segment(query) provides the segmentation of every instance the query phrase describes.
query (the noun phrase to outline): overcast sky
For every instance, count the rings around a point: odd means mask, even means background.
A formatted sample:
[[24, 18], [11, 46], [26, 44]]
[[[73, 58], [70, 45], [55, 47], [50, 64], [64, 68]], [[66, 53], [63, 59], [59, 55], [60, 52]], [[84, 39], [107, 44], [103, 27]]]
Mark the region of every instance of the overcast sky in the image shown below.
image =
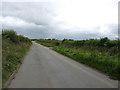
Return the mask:
[[110, 37], [108, 38], [113, 39], [117, 38], [118, 34], [118, 1], [120, 0], [51, 0], [39, 2], [32, 2], [14, 2], [7, 2], [7, 0], [3, 2], [2, 3], [2, 8], [1, 5], [2, 11], [2, 15], [0, 15], [0, 22], [2, 22], [2, 28], [5, 29], [13, 29], [19, 34], [25, 35], [26, 36], [30, 38], [51, 38], [62, 39], [66, 38], [73, 39], [88, 39], [93, 38]]

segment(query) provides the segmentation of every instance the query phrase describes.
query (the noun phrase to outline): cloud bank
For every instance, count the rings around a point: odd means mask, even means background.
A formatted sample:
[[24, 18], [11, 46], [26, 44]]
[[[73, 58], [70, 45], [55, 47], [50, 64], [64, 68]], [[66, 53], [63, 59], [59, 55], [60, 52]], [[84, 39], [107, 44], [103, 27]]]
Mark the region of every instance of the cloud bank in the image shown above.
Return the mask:
[[[2, 22], [2, 28], [5, 29], [13, 29], [19, 34], [25, 35], [26, 36], [30, 38], [51, 38], [62, 39], [66, 38], [75, 39], [84, 39], [95, 38], [108, 37], [111, 39], [115, 39], [118, 35], [118, 30], [116, 18], [109, 18], [112, 16], [117, 16], [117, 13], [116, 7], [110, 6], [116, 11], [114, 14], [112, 11], [108, 13], [107, 12], [98, 16], [99, 17], [98, 22], [94, 22], [96, 21], [96, 17], [92, 16], [94, 15], [98, 15], [93, 9], [91, 12], [93, 14], [87, 15], [86, 14], [90, 13], [87, 9], [80, 7], [79, 6], [78, 0], [72, 1], [74, 0], [69, 0], [73, 3], [67, 4], [66, 2], [57, 3], [53, 2], [3, 2], [2, 5], [2, 14], [0, 17], [1, 18], [0, 22]], [[109, 13], [113, 14], [108, 16], [110, 17], [104, 20], [99, 20], [101, 19], [104, 19], [103, 17], [107, 15], [104, 14], [111, 14]], [[109, 21], [106, 21], [110, 19], [114, 19]], [[83, 12], [87, 12], [88, 13], [83, 13]], [[91, 3], [91, 5], [95, 5], [93, 4]], [[73, 2], [77, 2], [78, 3], [75, 3]], [[97, 4], [96, 2], [96, 4], [95, 7]]]

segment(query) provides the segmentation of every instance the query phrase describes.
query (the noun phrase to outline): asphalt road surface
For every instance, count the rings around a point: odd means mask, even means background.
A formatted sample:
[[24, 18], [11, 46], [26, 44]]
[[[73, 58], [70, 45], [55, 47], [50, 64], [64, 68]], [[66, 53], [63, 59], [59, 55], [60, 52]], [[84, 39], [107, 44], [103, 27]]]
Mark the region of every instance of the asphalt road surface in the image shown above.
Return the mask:
[[93, 69], [89, 67], [79, 63], [75, 61], [52, 50], [48, 48], [34, 42], [30, 50], [26, 56], [17, 74], [16, 74], [14, 79], [13, 79], [8, 87], [9, 88], [117, 88], [118, 86], [118, 81], [109, 79], [108, 76], [106, 76], [98, 71]]

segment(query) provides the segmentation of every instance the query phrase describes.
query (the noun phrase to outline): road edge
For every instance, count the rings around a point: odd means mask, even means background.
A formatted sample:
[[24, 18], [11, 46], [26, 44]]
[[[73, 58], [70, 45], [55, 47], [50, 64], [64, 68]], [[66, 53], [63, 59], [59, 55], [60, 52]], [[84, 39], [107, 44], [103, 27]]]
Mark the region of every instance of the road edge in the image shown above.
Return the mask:
[[12, 74], [6, 82], [2, 88], [3, 89], [8, 87], [13, 79], [15, 78], [15, 76], [18, 72], [20, 68], [24, 61], [24, 59], [29, 52], [32, 46], [32, 44], [26, 53], [21, 60], [23, 62], [19, 65], [18, 66], [18, 67]]

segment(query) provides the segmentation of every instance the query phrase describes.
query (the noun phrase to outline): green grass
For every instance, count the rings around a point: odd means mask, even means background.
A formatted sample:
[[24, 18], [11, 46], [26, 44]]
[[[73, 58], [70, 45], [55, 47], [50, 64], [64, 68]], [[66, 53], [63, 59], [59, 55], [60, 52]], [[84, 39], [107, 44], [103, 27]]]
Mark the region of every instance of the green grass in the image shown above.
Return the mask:
[[[109, 78], [120, 80], [120, 65], [118, 60], [119, 52], [117, 44], [119, 42], [115, 40], [108, 40], [106, 37], [105, 40], [107, 41], [107, 45], [106, 42], [105, 43], [104, 38], [101, 39], [103, 40], [82, 40], [78, 41], [70, 40], [65, 40], [61, 41], [59, 40], [35, 40], [39, 43], [45, 46], [53, 47], [52, 49], [56, 51], [77, 61], [78, 62], [85, 64], [102, 72], [109, 76], [111, 77]], [[60, 44], [58, 45], [56, 45], [55, 42], [58, 43]]]
[[120, 73], [118, 70], [120, 69], [120, 65], [118, 68], [118, 58], [113, 56], [109, 56], [109, 57], [105, 55], [100, 53], [96, 53], [85, 51], [79, 51], [75, 49], [70, 48], [58, 47], [53, 47], [53, 51], [54, 50], [60, 53], [73, 59], [81, 63], [88, 65], [101, 71], [105, 73], [111, 77], [111, 78], [116, 79], [120, 79], [118, 74]]
[[50, 43], [48, 43], [36, 42], [47, 47], [52, 47], [55, 46]]
[[45, 46], [50, 47], [58, 46], [61, 42], [58, 40], [52, 40], [52, 43], [51, 40], [43, 40], [39, 39], [41, 40], [36, 40], [36, 42], [40, 44]]
[[[20, 38], [19, 39], [17, 38], [18, 39], [13, 41], [13, 39], [15, 39], [15, 38], [13, 38], [11, 39], [12, 36], [9, 37], [5, 37], [8, 36], [9, 33], [9, 31], [8, 32], [6, 30], [5, 33], [3, 32], [3, 35], [2, 35], [2, 83], [3, 83], [3, 88], [5, 84], [11, 75], [13, 74], [15, 70], [20, 66], [23, 60], [23, 58], [26, 54], [27, 53], [31, 45], [31, 41], [30, 40], [28, 40], [28, 38], [26, 39], [26, 38], [23, 39], [23, 37], [22, 37], [22, 40], [24, 40], [24, 41], [20, 41], [21, 40], [21, 38]], [[15, 33], [16, 37], [20, 37], [17, 35]], [[10, 31], [11, 32], [13, 33], [14, 31]], [[19, 40], [18, 42], [17, 40]], [[6, 33], [7, 32], [7, 33]], [[21, 37], [21, 36], [20, 36]], [[25, 41], [26, 40], [26, 41]]]

